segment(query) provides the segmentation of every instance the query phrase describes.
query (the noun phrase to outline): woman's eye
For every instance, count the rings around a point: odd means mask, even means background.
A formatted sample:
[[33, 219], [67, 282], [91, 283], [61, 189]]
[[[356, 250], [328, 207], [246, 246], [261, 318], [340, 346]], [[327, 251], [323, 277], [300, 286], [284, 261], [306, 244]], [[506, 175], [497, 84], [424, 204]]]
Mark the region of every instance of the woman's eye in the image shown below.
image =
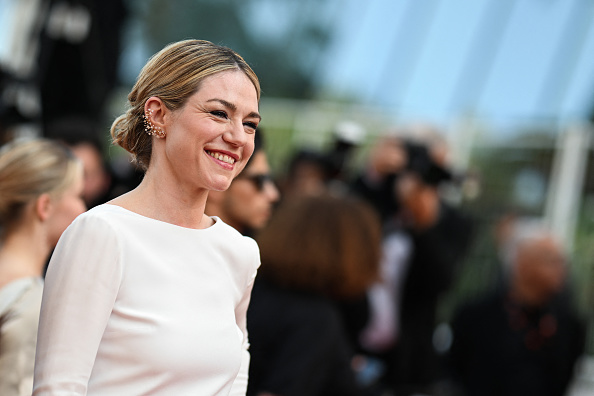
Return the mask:
[[244, 125], [245, 126], [254, 130], [256, 130], [257, 126], [257, 124], [253, 122], [245, 122]]
[[227, 114], [223, 111], [217, 110], [213, 111], [211, 111], [211, 114], [217, 117], [222, 118], [227, 118]]

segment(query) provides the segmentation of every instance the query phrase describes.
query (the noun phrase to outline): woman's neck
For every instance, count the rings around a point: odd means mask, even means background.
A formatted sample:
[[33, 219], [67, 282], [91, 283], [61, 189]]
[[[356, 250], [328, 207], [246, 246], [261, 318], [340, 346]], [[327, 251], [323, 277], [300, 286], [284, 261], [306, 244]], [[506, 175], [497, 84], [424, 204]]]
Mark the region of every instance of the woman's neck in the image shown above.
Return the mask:
[[214, 222], [205, 213], [206, 200], [208, 196], [208, 190], [192, 193], [164, 187], [162, 183], [156, 183], [148, 173], [141, 183], [133, 190], [109, 202], [147, 217], [177, 225], [182, 227], [200, 229], [209, 227]]
[[8, 283], [21, 278], [30, 277], [41, 277], [48, 258], [52, 248], [48, 244], [43, 230], [39, 227], [31, 226], [33, 227], [22, 227], [6, 236], [0, 249], [0, 288]]

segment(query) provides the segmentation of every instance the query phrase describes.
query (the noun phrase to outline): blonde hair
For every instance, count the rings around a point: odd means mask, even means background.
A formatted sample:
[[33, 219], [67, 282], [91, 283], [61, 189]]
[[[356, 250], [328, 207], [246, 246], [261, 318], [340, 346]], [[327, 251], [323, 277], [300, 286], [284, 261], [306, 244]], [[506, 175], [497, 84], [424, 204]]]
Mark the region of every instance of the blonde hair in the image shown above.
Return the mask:
[[81, 166], [80, 162], [65, 145], [48, 139], [37, 139], [17, 140], [5, 144], [0, 151], [0, 229], [5, 233], [19, 220], [25, 206], [43, 194], [47, 193], [59, 196], [74, 183]]
[[183, 107], [190, 96], [198, 90], [202, 81], [207, 77], [228, 70], [240, 70], [250, 79], [256, 90], [258, 101], [260, 97], [260, 86], [259, 81], [255, 73], [242, 57], [231, 49], [202, 40], [185, 40], [170, 44], [151, 57], [140, 73], [134, 86], [128, 96], [129, 109], [114, 121], [111, 128], [111, 135], [114, 143], [120, 146], [132, 154], [132, 160], [144, 170], [149, 166], [152, 148], [152, 139], [144, 130], [143, 118], [145, 101], [154, 96], [162, 100], [168, 109], [175, 111]]

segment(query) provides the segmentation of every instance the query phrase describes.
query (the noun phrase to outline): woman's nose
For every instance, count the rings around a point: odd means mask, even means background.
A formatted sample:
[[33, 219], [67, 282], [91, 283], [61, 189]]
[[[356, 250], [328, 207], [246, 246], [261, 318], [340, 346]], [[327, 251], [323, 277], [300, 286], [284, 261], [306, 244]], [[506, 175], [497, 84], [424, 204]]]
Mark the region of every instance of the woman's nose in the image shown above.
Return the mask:
[[228, 125], [228, 129], [225, 132], [223, 136], [224, 140], [233, 145], [238, 146], [244, 146], [248, 141], [250, 135], [245, 131], [244, 127], [242, 122], [232, 122]]

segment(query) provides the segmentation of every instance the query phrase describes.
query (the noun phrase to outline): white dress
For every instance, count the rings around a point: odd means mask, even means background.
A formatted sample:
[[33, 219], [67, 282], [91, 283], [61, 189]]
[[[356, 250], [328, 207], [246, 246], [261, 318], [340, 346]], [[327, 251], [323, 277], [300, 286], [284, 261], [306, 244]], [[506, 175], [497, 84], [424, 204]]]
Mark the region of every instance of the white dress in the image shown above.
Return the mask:
[[78, 217], [64, 233], [55, 250], [46, 276], [40, 320], [35, 368], [34, 395], [200, 395], [245, 395], [249, 361], [246, 314], [254, 279], [260, 262], [258, 247], [253, 239], [245, 237], [216, 217], [214, 226], [201, 230], [181, 227], [145, 217], [117, 206], [106, 204], [94, 208]]

